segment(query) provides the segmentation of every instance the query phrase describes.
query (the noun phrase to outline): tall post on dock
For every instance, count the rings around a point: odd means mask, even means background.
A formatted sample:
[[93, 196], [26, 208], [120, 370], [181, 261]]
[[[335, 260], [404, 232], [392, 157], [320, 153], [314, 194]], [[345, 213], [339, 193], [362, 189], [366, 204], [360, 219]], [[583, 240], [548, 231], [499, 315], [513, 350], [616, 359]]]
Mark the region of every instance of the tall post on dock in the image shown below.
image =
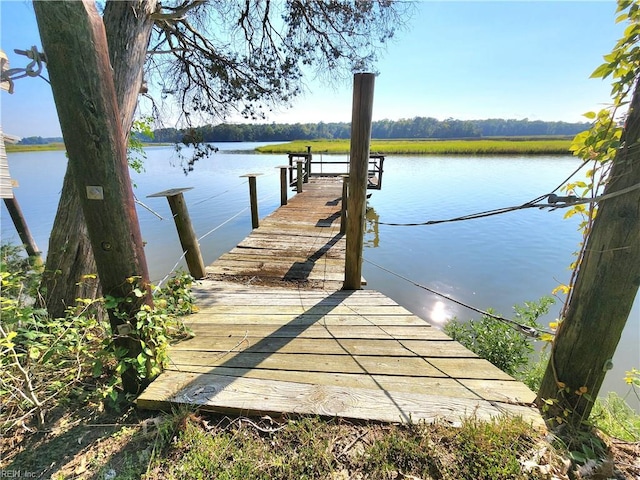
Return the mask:
[[354, 83], [352, 113], [350, 163], [347, 210], [346, 249], [344, 290], [355, 290], [361, 288], [363, 247], [364, 241], [364, 229], [366, 209], [366, 194], [368, 175], [368, 169], [375, 76], [371, 73], [354, 74]]
[[205, 268], [201, 253], [199, 244], [187, 209], [183, 193], [192, 189], [193, 187], [181, 188], [171, 189], [153, 194], [147, 196], [149, 197], [166, 197], [168, 201], [178, 233], [182, 249], [185, 254], [185, 258], [189, 272], [196, 279], [202, 279], [205, 275]]
[[305, 167], [306, 175], [304, 175], [303, 180], [304, 183], [308, 183], [310, 179], [311, 173], [311, 163], [312, 161], [311, 146], [306, 146], [307, 152], [306, 159], [306, 163]]
[[303, 190], [303, 164], [304, 160], [297, 160], [297, 176], [296, 189], [296, 193], [301, 193]]
[[342, 178], [342, 185], [341, 208], [340, 233], [345, 235], [347, 226], [347, 208], [348, 190], [349, 174], [344, 174], [339, 176], [343, 177]]
[[252, 173], [244, 175], [240, 177], [248, 177], [249, 183], [250, 203], [252, 224], [252, 228], [254, 229], [259, 227], [258, 204], [257, 194], [256, 179], [257, 176], [262, 175], [259, 173]]
[[280, 169], [280, 186], [281, 206], [287, 205], [288, 201], [287, 186], [288, 188], [287, 179], [287, 170], [290, 166], [285, 165], [283, 166], [275, 167]]

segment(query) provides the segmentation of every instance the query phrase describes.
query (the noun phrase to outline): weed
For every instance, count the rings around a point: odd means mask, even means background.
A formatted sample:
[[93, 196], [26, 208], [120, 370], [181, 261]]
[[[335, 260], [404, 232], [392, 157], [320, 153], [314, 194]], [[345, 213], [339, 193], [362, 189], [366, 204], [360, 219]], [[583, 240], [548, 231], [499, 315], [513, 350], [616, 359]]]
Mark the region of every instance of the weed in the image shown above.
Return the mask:
[[482, 479], [513, 478], [536, 478], [522, 472], [520, 458], [523, 453], [531, 448], [533, 439], [530, 435], [531, 430], [529, 425], [517, 418], [504, 418], [488, 422], [480, 421], [473, 416], [464, 421], [459, 434], [455, 438], [455, 443], [458, 451], [459, 459], [456, 478]]
[[597, 427], [608, 435], [619, 439], [631, 442], [640, 442], [640, 416], [626, 403], [624, 399], [614, 392], [609, 392], [605, 398], [598, 398], [595, 403], [591, 413], [590, 419]]
[[[119, 299], [77, 299], [76, 304], [68, 309], [64, 318], [50, 318], [45, 309], [36, 308], [34, 300], [38, 296], [39, 274], [31, 270], [27, 260], [20, 256], [17, 248], [4, 244], [1, 249], [2, 261], [0, 271], [2, 283], [0, 334], [0, 394], [3, 399], [0, 415], [0, 424], [4, 432], [36, 415], [43, 422], [45, 412], [60, 403], [74, 400], [89, 401], [91, 396], [107, 398], [114, 407], [121, 398], [119, 373], [131, 359], [124, 359], [124, 352], [116, 352], [112, 345], [113, 339], [108, 325], [95, 315], [97, 302], [111, 303], [110, 307], [117, 307]], [[190, 335], [178, 317], [191, 312], [195, 309], [190, 289], [192, 277], [182, 274], [170, 279], [166, 287], [157, 291], [158, 306], [153, 309], [145, 305], [136, 316], [137, 333], [144, 342], [143, 353], [135, 360], [144, 379], [157, 374], [167, 362], [166, 351], [170, 340]]]
[[414, 424], [390, 429], [382, 436], [371, 444], [358, 459], [362, 462], [360, 468], [373, 477], [386, 478], [392, 478], [398, 472], [405, 474], [410, 472], [422, 478], [440, 478], [439, 474], [444, 468], [434, 451], [435, 450], [430, 441], [428, 429], [423, 426]]

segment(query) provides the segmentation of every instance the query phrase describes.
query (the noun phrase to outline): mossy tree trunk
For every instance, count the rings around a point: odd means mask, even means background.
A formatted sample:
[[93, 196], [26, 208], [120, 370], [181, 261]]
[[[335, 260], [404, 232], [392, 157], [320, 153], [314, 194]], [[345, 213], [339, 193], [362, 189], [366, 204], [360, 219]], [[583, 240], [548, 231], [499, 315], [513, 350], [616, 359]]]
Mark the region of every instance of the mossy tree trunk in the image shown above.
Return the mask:
[[[538, 395], [540, 405], [548, 404], [547, 419], [559, 418], [578, 427], [589, 416], [595, 399], [607, 372], [611, 368], [613, 356], [637, 294], [640, 283], [640, 189], [636, 188], [620, 195], [600, 202], [597, 215], [586, 244], [585, 252], [570, 299], [565, 318], [559, 327], [552, 347], [550, 359]], [[622, 145], [613, 162], [604, 196], [640, 185], [640, 100], [639, 85], [637, 82], [622, 137]]]

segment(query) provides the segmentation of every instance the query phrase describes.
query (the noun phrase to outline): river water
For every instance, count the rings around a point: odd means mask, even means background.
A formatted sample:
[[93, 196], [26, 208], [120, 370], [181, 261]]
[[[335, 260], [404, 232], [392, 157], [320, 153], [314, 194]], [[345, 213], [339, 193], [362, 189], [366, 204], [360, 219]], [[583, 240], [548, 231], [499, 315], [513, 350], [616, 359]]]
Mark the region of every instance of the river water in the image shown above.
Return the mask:
[[[437, 327], [451, 317], [463, 319], [474, 318], [476, 314], [380, 269], [378, 265], [418, 283], [481, 309], [491, 308], [504, 316], [513, 317], [512, 306], [548, 295], [560, 283], [567, 283], [570, 272], [568, 268], [580, 241], [577, 218], [563, 219], [564, 211], [529, 209], [481, 219], [424, 226], [390, 226], [385, 223], [418, 223], [451, 218], [496, 208], [519, 205], [555, 189], [577, 168], [579, 162], [570, 156], [542, 157], [388, 156], [385, 161], [382, 191], [374, 191], [369, 201], [363, 271], [368, 283], [366, 287], [380, 291]], [[146, 172], [132, 175], [135, 196], [149, 208], [139, 205], [138, 212], [151, 278], [158, 283], [176, 266], [186, 268], [167, 201], [163, 198], [145, 198], [150, 194], [171, 188], [194, 187], [185, 198], [207, 265], [234, 246], [251, 231], [247, 180], [239, 176], [248, 173], [262, 173], [257, 182], [260, 218], [279, 207], [279, 166], [286, 163], [286, 155], [266, 155], [249, 152], [259, 144], [249, 143], [221, 144], [219, 153], [197, 163], [194, 171], [185, 177], [180, 159], [172, 147], [147, 148]], [[20, 185], [14, 191], [38, 246], [45, 251], [56, 210], [66, 164], [65, 152], [9, 153], [10, 174]], [[630, 392], [623, 380], [625, 371], [640, 367], [640, 302], [637, 298], [602, 391], [614, 390], [624, 396]], [[1, 220], [2, 241], [20, 242], [3, 204]], [[541, 321], [545, 325], [557, 317], [562, 298]], [[627, 401], [640, 411], [640, 402], [630, 394]], [[331, 161], [347, 158], [332, 156]]]

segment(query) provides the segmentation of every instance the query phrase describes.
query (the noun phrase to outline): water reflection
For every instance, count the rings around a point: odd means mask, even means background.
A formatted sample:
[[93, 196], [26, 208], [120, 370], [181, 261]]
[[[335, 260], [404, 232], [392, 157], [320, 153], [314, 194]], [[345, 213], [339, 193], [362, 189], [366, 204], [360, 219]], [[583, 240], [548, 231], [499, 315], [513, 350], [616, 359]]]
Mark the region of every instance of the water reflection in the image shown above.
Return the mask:
[[379, 216], [371, 205], [367, 204], [365, 219], [365, 225], [364, 246], [366, 247], [377, 248], [379, 245]]
[[449, 320], [451, 315], [447, 311], [445, 303], [439, 300], [434, 303], [432, 308], [429, 314], [429, 320], [433, 323], [437, 325], [443, 325]]

